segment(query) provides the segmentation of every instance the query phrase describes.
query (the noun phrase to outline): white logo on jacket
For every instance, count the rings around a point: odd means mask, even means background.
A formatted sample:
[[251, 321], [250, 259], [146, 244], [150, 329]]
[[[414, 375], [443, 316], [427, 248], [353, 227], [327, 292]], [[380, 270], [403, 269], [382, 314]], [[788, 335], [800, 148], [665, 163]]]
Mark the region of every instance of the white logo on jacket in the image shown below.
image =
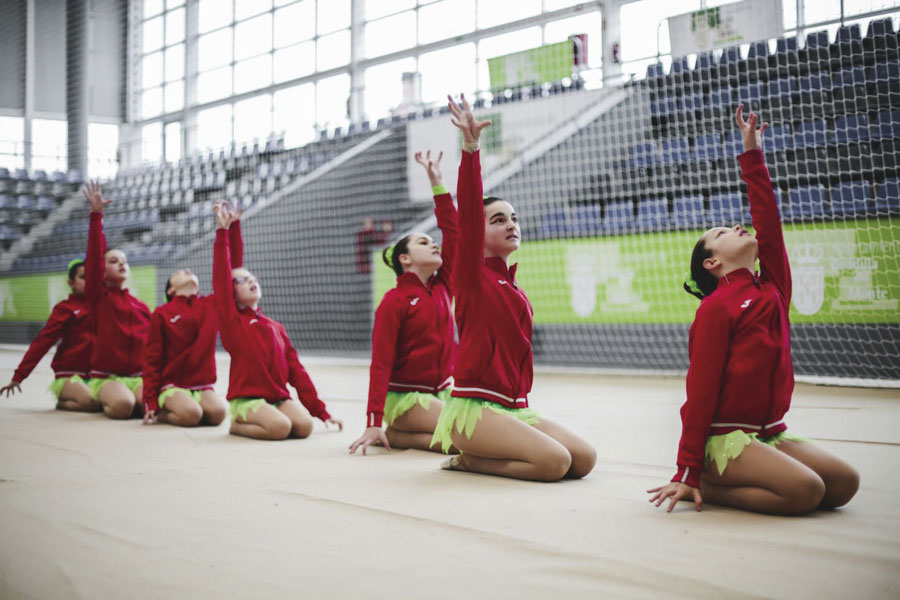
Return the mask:
[[750, 305], [751, 301], [751, 299], [748, 299], [744, 301], [744, 303], [740, 305], [740, 308], [746, 308]]
[[503, 280], [498, 280], [498, 283], [502, 285], [507, 285], [507, 281]]
[[73, 315], [76, 316], [83, 311], [81, 309], [77, 309], [73, 311]]
[[418, 297], [417, 297], [410, 301], [410, 305], [413, 306], [414, 306], [419, 302], [420, 298]]
[[174, 323], [173, 324], [178, 321], [181, 317], [181, 315], [177, 315], [170, 319], [170, 323]]
[[249, 321], [249, 324], [253, 324], [258, 322], [258, 319], [254, 318]]

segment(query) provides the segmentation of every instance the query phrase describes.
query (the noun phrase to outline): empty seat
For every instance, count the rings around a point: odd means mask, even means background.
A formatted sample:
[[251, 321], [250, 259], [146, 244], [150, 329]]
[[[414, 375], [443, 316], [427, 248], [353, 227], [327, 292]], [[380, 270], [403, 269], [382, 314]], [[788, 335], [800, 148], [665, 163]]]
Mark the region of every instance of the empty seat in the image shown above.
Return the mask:
[[600, 205], [594, 204], [589, 205], [581, 205], [573, 207], [571, 227], [574, 234], [578, 236], [598, 236], [602, 229], [602, 209]]
[[871, 195], [871, 187], [868, 181], [856, 181], [852, 182], [844, 182], [834, 187], [831, 192], [831, 213], [836, 216], [865, 216], [869, 210], [868, 205]]
[[714, 226], [730, 226], [734, 224], [742, 224], [749, 225], [750, 221], [749, 208], [743, 206], [741, 195], [736, 192], [711, 195], [709, 203], [709, 211], [707, 215], [709, 225]]
[[693, 154], [693, 158], [698, 161], [714, 161], [722, 159], [724, 155], [720, 133], [714, 133], [698, 137], [695, 141]]
[[671, 221], [675, 226], [688, 228], [699, 227], [703, 225], [705, 221], [704, 216], [704, 204], [702, 195], [694, 195], [692, 196], [685, 196], [675, 197], [673, 204], [673, 210], [671, 216]]
[[659, 152], [655, 144], [651, 142], [634, 145], [631, 150], [630, 166], [633, 168], [638, 168], [656, 165], [661, 161]]
[[825, 120], [815, 120], [801, 123], [797, 129], [795, 137], [795, 144], [797, 148], [808, 148], [822, 146], [827, 143], [827, 132]]
[[894, 111], [886, 111], [878, 113], [871, 129], [871, 137], [876, 140], [900, 137], [900, 110]]
[[823, 184], [799, 187], [792, 189], [789, 194], [789, 201], [787, 205], [783, 207], [783, 217], [787, 220], [808, 220], [818, 218], [825, 214], [825, 190]]
[[793, 134], [791, 125], [788, 123], [776, 125], [768, 128], [765, 134], [764, 146], [766, 145], [776, 152], [791, 150], [794, 148]]
[[876, 210], [880, 212], [896, 212], [900, 211], [900, 178], [891, 178], [876, 186]]
[[618, 201], [607, 204], [602, 222], [603, 232], [614, 234], [628, 232], [633, 226], [634, 220], [633, 203], [630, 201]]
[[837, 144], [842, 144], [864, 142], [869, 141], [869, 128], [868, 117], [864, 114], [846, 116], [835, 119], [835, 124], [833, 132], [833, 141]]
[[544, 214], [540, 230], [540, 237], [547, 238], [565, 237], [569, 232], [570, 228], [569, 219], [569, 209], [565, 208], [554, 208], [549, 210]]
[[687, 139], [683, 138], [675, 138], [677, 139], [664, 140], [662, 144], [661, 162], [664, 164], [680, 164], [688, 161], [689, 157], [689, 148]]
[[658, 229], [668, 226], [668, 218], [667, 201], [665, 197], [641, 200], [638, 205], [638, 213], [636, 226], [642, 229]]

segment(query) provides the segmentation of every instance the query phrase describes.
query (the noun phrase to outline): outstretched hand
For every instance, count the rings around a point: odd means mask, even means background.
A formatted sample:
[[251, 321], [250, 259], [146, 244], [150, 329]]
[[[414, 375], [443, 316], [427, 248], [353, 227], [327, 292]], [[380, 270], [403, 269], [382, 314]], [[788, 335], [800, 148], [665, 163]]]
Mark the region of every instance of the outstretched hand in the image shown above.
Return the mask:
[[685, 497], [689, 496], [693, 499], [697, 512], [701, 510], [703, 501], [699, 489], [680, 482], [671, 482], [667, 485], [647, 490], [647, 493], [656, 494], [650, 498], [648, 502], [655, 503], [658, 508], [667, 498], [672, 497], [667, 508], [667, 512], [671, 512], [678, 501]]
[[157, 411], [151, 410], [145, 410], [143, 417], [143, 423], [144, 425], [156, 423], [158, 422]]
[[382, 427], [368, 427], [362, 436], [353, 443], [349, 448], [350, 454], [354, 454], [357, 449], [361, 447], [363, 455], [366, 455], [368, 446], [379, 443], [388, 450], [391, 450], [390, 444]]
[[105, 207], [113, 201], [112, 199], [104, 199], [102, 196], [100, 183], [97, 181], [90, 181], [83, 186], [83, 193], [90, 203], [91, 208], [91, 212], [102, 212]]
[[745, 121], [743, 117], [743, 104], [740, 104], [737, 109], [735, 115], [736, 122], [742, 134], [744, 151], [756, 150], [761, 148], [762, 140], [762, 135], [768, 126], [766, 122], [757, 130], [758, 116], [755, 112], [750, 112], [749, 119]]
[[212, 207], [215, 214], [218, 228], [227, 230], [235, 219], [234, 213], [229, 208], [225, 202], [218, 202]]
[[337, 427], [339, 432], [343, 430], [343, 420], [331, 417], [327, 419], [326, 418], [325, 422], [326, 429], [333, 425]]
[[0, 396], [4, 395], [4, 394], [8, 397], [17, 392], [21, 393], [21, 388], [19, 383], [12, 380], [9, 384], [1, 388], [0, 389]]
[[432, 160], [430, 149], [423, 158], [422, 152], [415, 152], [415, 158], [416, 162], [424, 167], [433, 188], [434, 187], [442, 183], [442, 174], [440, 166], [440, 162], [442, 158], [442, 150], [438, 155], [436, 159]]
[[465, 144], [476, 144], [479, 140], [481, 131], [492, 123], [490, 120], [478, 121], [472, 112], [471, 108], [464, 95], [460, 94], [460, 104], [456, 103], [451, 96], [448, 95], [448, 104], [451, 114], [451, 122], [463, 132], [463, 139]]

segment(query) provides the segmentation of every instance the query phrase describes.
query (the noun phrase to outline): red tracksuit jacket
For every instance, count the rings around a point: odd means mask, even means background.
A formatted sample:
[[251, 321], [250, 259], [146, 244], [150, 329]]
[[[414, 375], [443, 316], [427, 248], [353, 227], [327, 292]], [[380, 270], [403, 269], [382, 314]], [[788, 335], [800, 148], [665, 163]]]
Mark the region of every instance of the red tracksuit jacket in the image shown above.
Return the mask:
[[227, 399], [246, 398], [262, 398], [271, 403], [290, 398], [290, 394], [286, 386], [289, 382], [297, 391], [299, 399], [312, 415], [324, 421], [331, 417], [319, 396], [307, 372], [301, 364], [284, 328], [281, 324], [250, 308], [238, 311], [234, 298], [229, 247], [229, 239], [224, 230], [217, 229], [214, 250], [214, 294], [222, 344], [231, 356], [231, 364]]
[[464, 151], [459, 169], [458, 186], [459, 225], [461, 242], [458, 246], [454, 277], [456, 300], [456, 318], [460, 336], [460, 343], [454, 370], [453, 397], [474, 397], [492, 401], [510, 408], [524, 408], [528, 406], [527, 396], [532, 386], [533, 374], [533, 359], [531, 342], [533, 310], [525, 292], [519, 288], [515, 280], [516, 264], [509, 269], [501, 258], [483, 258], [485, 227], [479, 152], [469, 153]]
[[106, 242], [102, 224], [102, 212], [91, 212], [85, 270], [85, 291], [90, 317], [94, 325], [95, 340], [91, 360], [91, 377], [106, 377], [110, 375], [127, 376], [140, 376], [143, 362], [143, 348], [146, 338], [150, 315], [149, 309], [145, 303], [131, 295], [127, 289], [108, 287], [104, 284]]
[[[151, 317], [148, 336], [144, 350], [143, 383], [143, 401], [147, 410], [159, 410], [158, 397], [161, 392], [172, 386], [192, 390], [211, 389], [216, 380], [215, 347], [218, 324], [214, 295], [200, 296], [174, 296], [171, 301], [156, 308]], [[232, 264], [236, 267], [242, 266], [243, 246], [239, 220], [230, 226], [229, 233]]]
[[93, 327], [88, 315], [86, 298], [82, 295], [70, 294], [68, 298], [55, 305], [46, 324], [33, 341], [13, 375], [12, 382], [20, 383], [26, 379], [44, 355], [57, 340], [61, 339], [52, 361], [51, 366], [57, 378], [75, 375], [87, 377], [90, 370], [90, 362], [93, 340]]
[[747, 183], [753, 224], [758, 242], [761, 276], [757, 277], [745, 269], [738, 269], [720, 278], [717, 290], [702, 300], [690, 330], [689, 345], [690, 366], [686, 381], [687, 399], [681, 410], [683, 429], [677, 460], [678, 471], [672, 479], [698, 488], [704, 465], [707, 436], [722, 434], [738, 429], [767, 437], [788, 429], [783, 419], [789, 408], [794, 381], [790, 352], [789, 306], [791, 297], [791, 276], [777, 204], [761, 150], [753, 150], [739, 156], [744, 179]]
[[367, 414], [367, 425], [380, 427], [382, 423], [386, 391], [436, 393], [450, 385], [456, 346], [452, 306], [453, 295], [451, 281], [458, 237], [457, 216], [450, 193], [434, 196], [437, 221], [443, 235], [441, 254], [444, 264], [425, 286], [416, 274], [407, 272], [397, 278], [397, 286], [386, 294], [375, 313], [372, 338], [372, 356]]

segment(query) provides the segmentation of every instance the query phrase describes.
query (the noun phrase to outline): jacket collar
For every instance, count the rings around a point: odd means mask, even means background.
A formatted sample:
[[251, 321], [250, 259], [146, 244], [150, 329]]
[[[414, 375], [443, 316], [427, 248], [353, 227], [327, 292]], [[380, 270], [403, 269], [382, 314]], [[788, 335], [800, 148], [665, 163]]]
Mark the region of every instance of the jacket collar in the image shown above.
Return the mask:
[[739, 268], [724, 275], [720, 278], [717, 287], [717, 289], [728, 285], [742, 281], [749, 281], [757, 284], [757, 276], [745, 268]]
[[515, 283], [515, 276], [518, 264], [513, 264], [510, 268], [502, 258], [496, 257], [485, 258], [485, 266], [491, 270], [499, 274], [504, 276], [511, 281]]

